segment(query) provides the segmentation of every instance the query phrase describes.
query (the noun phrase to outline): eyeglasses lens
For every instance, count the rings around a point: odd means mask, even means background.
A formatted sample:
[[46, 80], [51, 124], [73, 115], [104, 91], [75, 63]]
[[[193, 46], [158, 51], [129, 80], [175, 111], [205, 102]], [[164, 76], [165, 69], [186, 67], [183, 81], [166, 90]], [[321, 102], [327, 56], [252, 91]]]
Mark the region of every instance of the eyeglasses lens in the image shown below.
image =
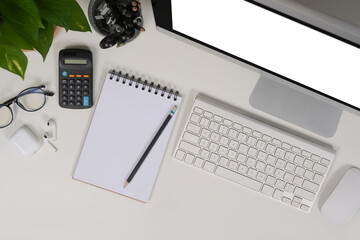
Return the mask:
[[0, 106], [0, 128], [3, 127], [4, 127], [11, 123], [12, 119], [12, 114], [10, 109], [6, 106]]
[[28, 89], [20, 93], [17, 100], [20, 105], [28, 111], [34, 111], [38, 110], [43, 107], [43, 106], [45, 103], [45, 97], [44, 93], [41, 89], [37, 88], [30, 88], [32, 89]]

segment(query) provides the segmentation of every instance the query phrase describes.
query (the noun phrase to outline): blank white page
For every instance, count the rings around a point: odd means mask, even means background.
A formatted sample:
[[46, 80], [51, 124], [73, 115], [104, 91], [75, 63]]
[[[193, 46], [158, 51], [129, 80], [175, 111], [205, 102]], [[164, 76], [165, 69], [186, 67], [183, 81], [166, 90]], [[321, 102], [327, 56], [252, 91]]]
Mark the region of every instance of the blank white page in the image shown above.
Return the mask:
[[140, 84], [137, 89], [134, 82], [130, 87], [128, 79], [124, 85], [121, 78], [117, 83], [115, 75], [111, 81], [109, 72], [108, 73], [80, 156], [73, 177], [75, 179], [145, 202], [149, 200], [158, 171], [178, 112], [173, 116], [136, 174], [128, 186], [124, 190], [124, 185], [128, 177], [171, 110], [175, 105], [179, 107], [182, 99], [178, 96], [176, 102], [173, 95], [169, 100], [167, 92], [162, 98], [160, 90], [158, 94], [154, 93], [154, 87], [149, 94], [148, 87], [143, 91]]

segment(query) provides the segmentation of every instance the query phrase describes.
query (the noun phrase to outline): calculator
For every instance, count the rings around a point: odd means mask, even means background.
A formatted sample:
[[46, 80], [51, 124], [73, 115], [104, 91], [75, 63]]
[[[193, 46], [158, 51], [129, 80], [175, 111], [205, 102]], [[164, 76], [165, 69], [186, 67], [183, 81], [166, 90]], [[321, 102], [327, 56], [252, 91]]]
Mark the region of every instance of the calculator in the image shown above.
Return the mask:
[[91, 108], [93, 104], [92, 96], [93, 94], [92, 58], [92, 54], [90, 50], [76, 49], [64, 49], [59, 52], [59, 105], [64, 108], [76, 109], [80, 109]]

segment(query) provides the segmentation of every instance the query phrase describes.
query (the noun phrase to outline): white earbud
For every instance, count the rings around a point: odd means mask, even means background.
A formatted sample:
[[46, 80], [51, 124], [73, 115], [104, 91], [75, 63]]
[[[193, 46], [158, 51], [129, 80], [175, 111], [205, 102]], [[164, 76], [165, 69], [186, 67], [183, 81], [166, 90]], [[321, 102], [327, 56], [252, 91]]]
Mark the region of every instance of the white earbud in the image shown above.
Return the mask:
[[56, 141], [57, 139], [57, 128], [56, 124], [54, 120], [50, 119], [49, 121], [48, 119], [47, 126], [51, 128], [51, 132], [50, 137], [51, 140]]
[[48, 144], [54, 151], [55, 153], [57, 150], [57, 148], [48, 140], [51, 139], [51, 134], [47, 132], [46, 131], [43, 135], [44, 142]]

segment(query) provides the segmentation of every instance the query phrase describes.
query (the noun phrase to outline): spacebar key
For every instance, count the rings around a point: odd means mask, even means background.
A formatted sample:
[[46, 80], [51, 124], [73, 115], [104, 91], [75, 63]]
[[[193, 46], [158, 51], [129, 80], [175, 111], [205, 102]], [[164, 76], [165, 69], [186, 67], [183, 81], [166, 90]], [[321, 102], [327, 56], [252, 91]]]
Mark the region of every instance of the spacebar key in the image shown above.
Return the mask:
[[252, 189], [259, 192], [262, 185], [262, 183], [258, 181], [252, 179], [237, 173], [222, 167], [218, 166], [216, 169], [215, 174], [225, 178], [229, 180], [233, 181], [239, 184], [247, 187]]

